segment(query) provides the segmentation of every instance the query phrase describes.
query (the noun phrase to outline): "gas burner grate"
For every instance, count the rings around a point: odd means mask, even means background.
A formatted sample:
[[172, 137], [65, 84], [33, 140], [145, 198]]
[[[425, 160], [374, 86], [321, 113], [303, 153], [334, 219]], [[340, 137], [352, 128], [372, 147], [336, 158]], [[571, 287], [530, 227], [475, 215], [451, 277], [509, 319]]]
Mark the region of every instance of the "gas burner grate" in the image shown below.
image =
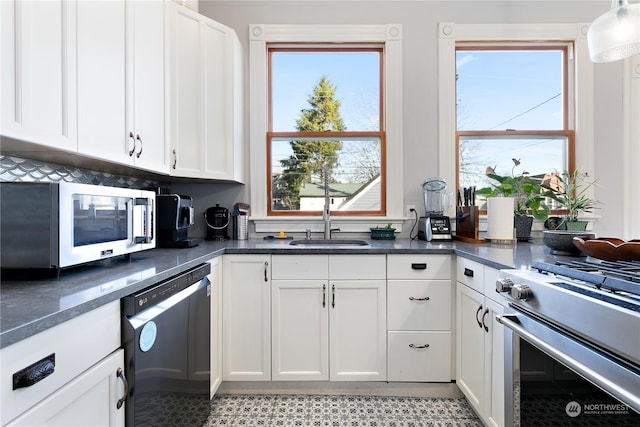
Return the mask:
[[599, 289], [605, 289], [614, 292], [626, 292], [635, 295], [640, 295], [640, 262], [634, 261], [618, 261], [614, 262], [606, 261], [601, 262], [585, 261], [558, 261], [554, 264], [545, 263], [539, 262], [534, 264], [533, 268], [537, 269], [542, 273], [551, 273], [573, 279], [579, 280], [590, 284]]

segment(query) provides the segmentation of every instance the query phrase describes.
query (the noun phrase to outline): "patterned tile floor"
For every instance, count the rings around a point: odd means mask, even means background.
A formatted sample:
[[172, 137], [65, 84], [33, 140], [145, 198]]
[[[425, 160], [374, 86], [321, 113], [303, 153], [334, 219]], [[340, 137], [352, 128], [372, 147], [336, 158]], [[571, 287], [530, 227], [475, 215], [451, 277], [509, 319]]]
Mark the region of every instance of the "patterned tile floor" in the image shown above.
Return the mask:
[[204, 427], [223, 426], [380, 426], [388, 427], [401, 426], [483, 426], [464, 398], [434, 398], [400, 397], [322, 395], [295, 395], [275, 394], [271, 395], [233, 394], [216, 395], [211, 403], [212, 412]]

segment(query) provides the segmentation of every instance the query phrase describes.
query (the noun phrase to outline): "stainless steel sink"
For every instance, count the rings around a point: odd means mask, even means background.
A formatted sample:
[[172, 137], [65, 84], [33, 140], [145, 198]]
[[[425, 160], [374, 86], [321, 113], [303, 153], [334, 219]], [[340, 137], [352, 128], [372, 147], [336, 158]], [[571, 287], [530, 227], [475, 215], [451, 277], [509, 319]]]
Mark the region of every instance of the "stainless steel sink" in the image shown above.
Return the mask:
[[370, 244], [366, 241], [362, 240], [332, 239], [314, 239], [308, 240], [302, 239], [300, 240], [293, 240], [289, 242], [290, 245], [299, 246], [334, 246], [332, 247], [341, 246], [367, 246]]

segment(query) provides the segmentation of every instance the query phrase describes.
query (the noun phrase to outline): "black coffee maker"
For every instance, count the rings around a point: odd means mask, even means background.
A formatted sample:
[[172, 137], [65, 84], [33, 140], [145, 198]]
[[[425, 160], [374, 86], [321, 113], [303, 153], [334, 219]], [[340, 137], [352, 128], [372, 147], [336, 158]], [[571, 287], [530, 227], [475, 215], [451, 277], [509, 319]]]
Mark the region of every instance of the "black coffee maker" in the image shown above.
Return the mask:
[[183, 248], [196, 246], [200, 243], [201, 239], [188, 238], [188, 230], [194, 223], [194, 209], [192, 205], [192, 200], [190, 196], [174, 194], [156, 195], [157, 217], [157, 223], [158, 247], [181, 247]]
[[224, 240], [229, 238], [227, 233], [230, 221], [230, 217], [229, 210], [217, 204], [215, 205], [217, 206], [208, 208], [204, 213], [205, 221], [207, 228], [207, 240]]

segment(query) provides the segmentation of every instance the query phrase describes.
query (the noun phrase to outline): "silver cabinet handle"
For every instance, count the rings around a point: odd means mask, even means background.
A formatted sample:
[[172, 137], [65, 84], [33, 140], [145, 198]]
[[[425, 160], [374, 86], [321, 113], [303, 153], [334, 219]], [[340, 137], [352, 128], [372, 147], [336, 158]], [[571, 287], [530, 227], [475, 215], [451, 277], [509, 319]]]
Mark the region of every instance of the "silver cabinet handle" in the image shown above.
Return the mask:
[[[139, 141], [140, 143], [140, 148], [136, 155], [136, 158], [140, 158], [141, 155], [143, 150], [143, 142], [140, 136], [141, 135], [136, 135], [136, 142]], [[134, 147], [135, 149], [135, 144]]]
[[416, 297], [410, 296], [409, 299], [411, 301], [426, 301], [430, 300], [430, 297]]
[[410, 349], [411, 348], [418, 349], [429, 348], [430, 346], [429, 344], [419, 345], [409, 344]]
[[133, 156], [134, 153], [136, 148], [136, 141], [135, 141], [133, 132], [130, 132], [129, 135], [129, 139], [132, 140], [133, 144], [131, 148], [128, 153], [130, 155], [128, 156]]
[[117, 409], [120, 409], [123, 405], [127, 397], [129, 392], [129, 388], [128, 383], [126, 377], [122, 368], [118, 367], [116, 371], [116, 376], [122, 380], [124, 386], [124, 390], [123, 395], [120, 399], [119, 398], [116, 405]]
[[269, 264], [266, 260], [264, 263], [264, 281], [267, 282], [268, 282], [268, 266]]
[[323, 284], [322, 291], [322, 307], [324, 308], [326, 305], [326, 286], [327, 285]]

